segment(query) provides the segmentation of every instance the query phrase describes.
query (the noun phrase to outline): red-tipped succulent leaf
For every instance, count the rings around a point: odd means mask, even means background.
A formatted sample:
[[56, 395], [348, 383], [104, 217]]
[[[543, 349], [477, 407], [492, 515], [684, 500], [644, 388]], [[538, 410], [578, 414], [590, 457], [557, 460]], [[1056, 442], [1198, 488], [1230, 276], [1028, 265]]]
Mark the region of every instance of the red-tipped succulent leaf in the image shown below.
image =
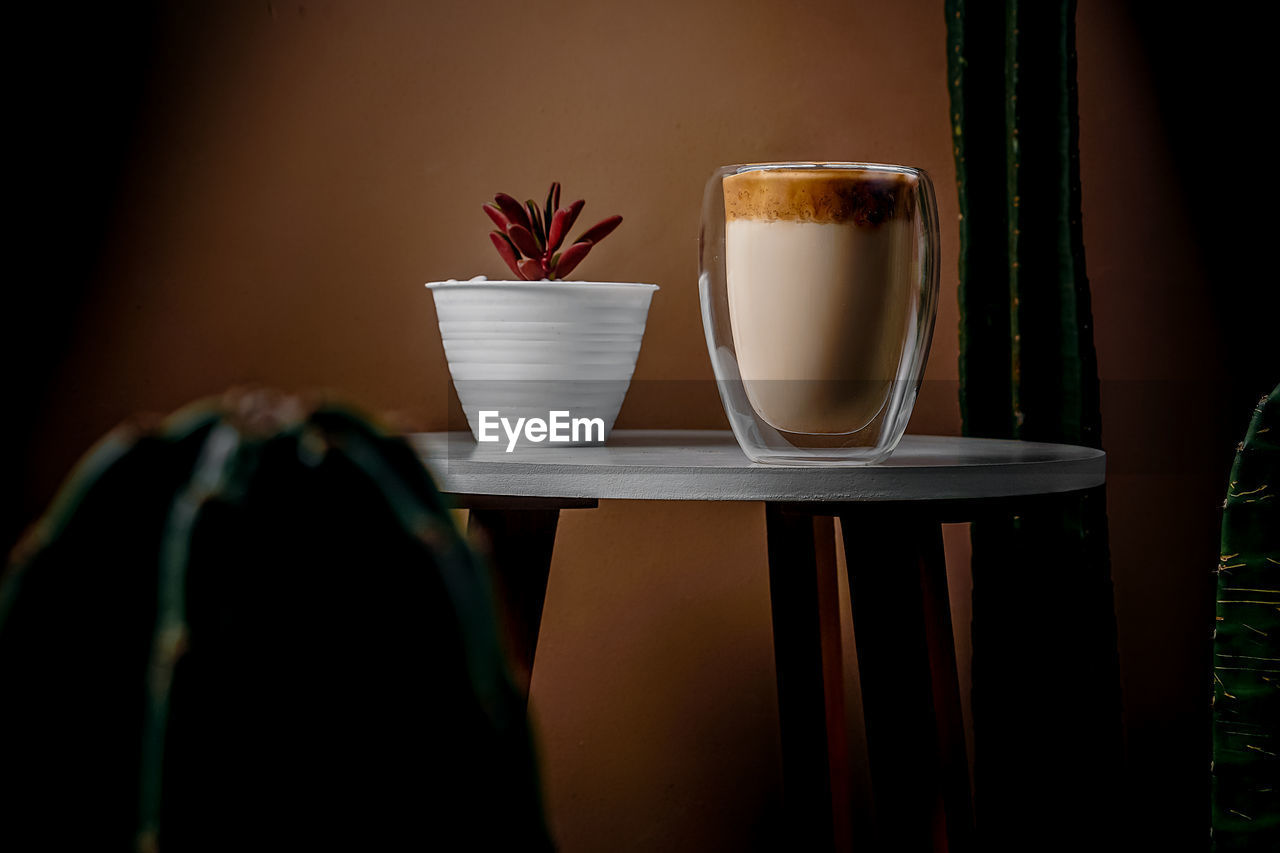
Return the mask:
[[511, 224], [520, 224], [526, 228], [530, 228], [528, 217], [522, 205], [512, 197], [503, 193], [495, 195], [495, 202]]
[[511, 223], [509, 219], [505, 216], [497, 206], [493, 204], [486, 203], [482, 206], [485, 212], [490, 218], [501, 232], [505, 232]]
[[598, 243], [614, 230], [615, 230], [622, 220], [621, 216], [615, 215], [604, 220], [593, 226], [577, 238], [577, 242], [585, 242]]
[[586, 256], [594, 244], [589, 242], [579, 242], [572, 245], [561, 254], [555, 270], [557, 277], [562, 278], [570, 274], [573, 270]]
[[542, 250], [529, 230], [521, 225], [513, 225], [507, 230], [507, 235], [524, 256], [530, 258], [536, 258], [541, 256]]
[[523, 279], [533, 281], [540, 280], [545, 277], [541, 264], [536, 260], [525, 258], [518, 262], [518, 271]]
[[569, 212], [565, 210], [556, 210], [550, 223], [547, 244], [547, 250], [554, 253], [559, 250], [568, 229], [568, 223]]
[[515, 246], [505, 234], [495, 231], [490, 233], [491, 240], [501, 257], [511, 270], [518, 278], [522, 277], [518, 265], [519, 256]]

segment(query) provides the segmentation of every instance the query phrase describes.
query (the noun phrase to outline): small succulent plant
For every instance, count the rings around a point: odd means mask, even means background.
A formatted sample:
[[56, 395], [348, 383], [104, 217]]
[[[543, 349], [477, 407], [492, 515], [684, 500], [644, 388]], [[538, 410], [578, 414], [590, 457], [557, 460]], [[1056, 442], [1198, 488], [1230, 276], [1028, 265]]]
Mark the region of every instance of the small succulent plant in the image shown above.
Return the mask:
[[485, 203], [482, 208], [499, 229], [489, 234], [494, 246], [517, 278], [532, 281], [566, 278], [587, 255], [593, 246], [611, 233], [623, 221], [621, 216], [611, 216], [588, 229], [561, 252], [560, 248], [586, 202], [578, 199], [566, 208], [560, 208], [560, 183], [551, 184], [544, 207], [540, 207], [531, 199], [522, 205], [512, 196], [502, 193], [496, 195], [493, 203]]

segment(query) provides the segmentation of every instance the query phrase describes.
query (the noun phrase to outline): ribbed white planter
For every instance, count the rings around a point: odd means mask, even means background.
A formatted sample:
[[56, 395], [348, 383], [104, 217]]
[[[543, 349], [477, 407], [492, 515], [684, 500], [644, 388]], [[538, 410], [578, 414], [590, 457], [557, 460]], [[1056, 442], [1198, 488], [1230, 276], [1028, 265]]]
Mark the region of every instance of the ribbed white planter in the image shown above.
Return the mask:
[[[514, 424], [517, 418], [547, 419], [552, 411], [569, 412], [572, 418], [602, 419], [607, 439], [628, 389], [635, 366], [655, 285], [636, 283], [562, 281], [485, 281], [428, 282], [433, 295], [449, 369], [473, 435], [479, 438], [479, 412], [495, 410]], [[541, 446], [569, 446], [600, 443], [580, 440], [563, 443], [540, 442]], [[507, 438], [499, 429], [504, 448]], [[517, 446], [529, 444], [523, 437]]]

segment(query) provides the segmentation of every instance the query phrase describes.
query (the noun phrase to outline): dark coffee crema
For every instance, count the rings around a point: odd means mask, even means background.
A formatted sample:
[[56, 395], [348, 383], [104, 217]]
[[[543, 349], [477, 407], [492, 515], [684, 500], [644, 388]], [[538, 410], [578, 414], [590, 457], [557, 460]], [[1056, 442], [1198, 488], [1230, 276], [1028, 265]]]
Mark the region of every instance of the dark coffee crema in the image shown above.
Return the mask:
[[848, 223], [873, 228], [895, 217], [910, 217], [917, 178], [908, 174], [860, 169], [763, 169], [746, 171], [727, 176], [723, 181], [726, 220], [792, 221], [822, 223]]

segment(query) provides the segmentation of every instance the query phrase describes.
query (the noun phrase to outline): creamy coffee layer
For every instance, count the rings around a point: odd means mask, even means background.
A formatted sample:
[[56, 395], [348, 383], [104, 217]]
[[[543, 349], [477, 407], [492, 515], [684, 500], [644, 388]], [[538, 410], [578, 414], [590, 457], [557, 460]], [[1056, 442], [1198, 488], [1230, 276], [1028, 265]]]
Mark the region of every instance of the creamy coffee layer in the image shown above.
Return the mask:
[[723, 183], [727, 221], [741, 220], [790, 221], [826, 223], [851, 223], [866, 227], [874, 227], [896, 217], [911, 217], [916, 178], [912, 175], [863, 169], [819, 169], [763, 169], [747, 171], [725, 177]]

